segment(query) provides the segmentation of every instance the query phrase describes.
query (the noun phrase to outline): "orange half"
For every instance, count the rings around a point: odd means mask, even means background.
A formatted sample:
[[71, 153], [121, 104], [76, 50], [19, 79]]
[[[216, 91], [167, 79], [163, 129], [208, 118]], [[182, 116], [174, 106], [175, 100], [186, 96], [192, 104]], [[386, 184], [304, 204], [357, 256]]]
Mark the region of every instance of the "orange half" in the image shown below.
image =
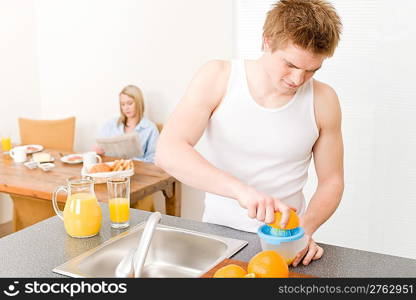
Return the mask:
[[294, 210], [291, 209], [290, 211], [290, 215], [289, 220], [285, 228], [281, 228], [280, 225], [282, 215], [280, 211], [276, 211], [275, 214], [275, 219], [273, 223], [266, 224], [274, 228], [281, 229], [290, 230], [299, 227], [299, 218]]

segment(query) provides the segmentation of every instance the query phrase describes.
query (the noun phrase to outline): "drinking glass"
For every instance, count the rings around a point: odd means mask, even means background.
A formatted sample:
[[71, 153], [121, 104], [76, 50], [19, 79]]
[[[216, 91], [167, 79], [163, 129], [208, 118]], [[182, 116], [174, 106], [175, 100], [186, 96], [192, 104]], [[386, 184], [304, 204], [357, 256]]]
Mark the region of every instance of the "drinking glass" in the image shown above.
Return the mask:
[[3, 134], [1, 137], [1, 147], [3, 152], [8, 154], [12, 147], [10, 134], [8, 132], [7, 134]]
[[129, 226], [129, 222], [130, 196], [130, 177], [114, 177], [107, 180], [108, 202], [109, 209], [110, 215], [110, 219], [111, 227], [119, 229], [120, 228], [125, 228]]

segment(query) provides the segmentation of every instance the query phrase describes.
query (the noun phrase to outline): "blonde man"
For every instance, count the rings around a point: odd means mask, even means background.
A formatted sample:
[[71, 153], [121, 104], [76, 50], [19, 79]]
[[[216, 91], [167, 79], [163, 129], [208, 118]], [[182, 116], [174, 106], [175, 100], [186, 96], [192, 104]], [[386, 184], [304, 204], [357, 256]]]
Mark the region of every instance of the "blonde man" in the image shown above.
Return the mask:
[[[126, 133], [137, 132], [143, 153], [140, 157], [135, 157], [134, 159], [147, 162], [153, 162], [155, 153], [157, 140], [159, 136], [159, 133], [156, 125], [144, 116], [144, 104], [143, 95], [140, 89], [136, 86], [132, 85], [127, 85], [119, 94], [119, 98], [120, 116], [110, 120], [104, 124], [100, 131], [99, 137], [113, 137], [122, 135]], [[93, 149], [99, 154], [104, 154], [103, 150], [96, 146]]]
[[[341, 130], [341, 113], [337, 95], [331, 87], [312, 78], [316, 71], [321, 68], [325, 59], [332, 56], [339, 40], [341, 29], [341, 22], [333, 7], [325, 1], [281, 0], [268, 13], [264, 26], [262, 55], [258, 60], [224, 61], [210, 61], [199, 70], [191, 82], [185, 95], [168, 120], [159, 141], [156, 153], [156, 163], [182, 182], [207, 192], [205, 199], [204, 221], [223, 225], [254, 233], [262, 223], [274, 222], [274, 211], [281, 211], [283, 215], [281, 225], [285, 225], [289, 216], [289, 207], [295, 208], [301, 217], [301, 222], [309, 241], [308, 246], [298, 254], [293, 263], [293, 267], [302, 262], [306, 265], [322, 256], [324, 251], [312, 238], [313, 234], [334, 212], [338, 206], [343, 192], [343, 146]], [[302, 190], [307, 179], [308, 168], [312, 155], [319, 181], [316, 191], [306, 208]], [[203, 157], [193, 147], [206, 130], [207, 150]]]

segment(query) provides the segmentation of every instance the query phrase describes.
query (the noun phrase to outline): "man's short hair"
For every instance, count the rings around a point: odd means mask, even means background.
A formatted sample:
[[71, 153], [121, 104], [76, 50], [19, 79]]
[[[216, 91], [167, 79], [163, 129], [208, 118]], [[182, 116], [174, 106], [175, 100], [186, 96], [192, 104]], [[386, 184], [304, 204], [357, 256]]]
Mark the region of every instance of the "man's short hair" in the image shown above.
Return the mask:
[[272, 52], [279, 48], [283, 48], [290, 42], [297, 46], [316, 54], [322, 54], [328, 57], [332, 56], [339, 42], [342, 26], [341, 21], [334, 7], [328, 2], [321, 0], [282, 0], [274, 4], [273, 8], [268, 12], [263, 28], [263, 50], [264, 48], [264, 40], [268, 39], [268, 44]]

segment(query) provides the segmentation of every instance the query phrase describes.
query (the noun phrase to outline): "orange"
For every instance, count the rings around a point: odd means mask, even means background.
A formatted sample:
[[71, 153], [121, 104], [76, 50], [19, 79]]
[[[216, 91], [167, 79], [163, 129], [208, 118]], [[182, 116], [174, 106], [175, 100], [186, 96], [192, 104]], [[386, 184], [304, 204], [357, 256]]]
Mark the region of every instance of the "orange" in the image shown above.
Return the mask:
[[[299, 219], [295, 211], [291, 209], [290, 211], [290, 215], [289, 220], [285, 228], [282, 228], [288, 230], [293, 229], [299, 227]], [[273, 223], [267, 224], [273, 228], [282, 229], [280, 226], [281, 218], [282, 215], [280, 211], [276, 211], [275, 214], [275, 219]]]
[[242, 267], [235, 264], [229, 264], [225, 266], [224, 266], [217, 270], [213, 276], [213, 278], [241, 278], [246, 277], [247, 273]]
[[243, 277], [246, 278], [256, 278], [256, 274], [254, 273], [248, 273]]
[[247, 271], [249, 273], [255, 273], [256, 277], [263, 278], [287, 278], [289, 275], [289, 271], [288, 266], [285, 260], [281, 255], [276, 252], [272, 250], [266, 250], [258, 253], [249, 260]]

